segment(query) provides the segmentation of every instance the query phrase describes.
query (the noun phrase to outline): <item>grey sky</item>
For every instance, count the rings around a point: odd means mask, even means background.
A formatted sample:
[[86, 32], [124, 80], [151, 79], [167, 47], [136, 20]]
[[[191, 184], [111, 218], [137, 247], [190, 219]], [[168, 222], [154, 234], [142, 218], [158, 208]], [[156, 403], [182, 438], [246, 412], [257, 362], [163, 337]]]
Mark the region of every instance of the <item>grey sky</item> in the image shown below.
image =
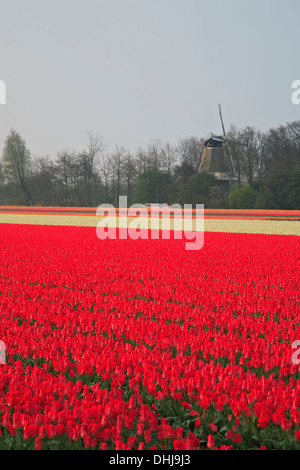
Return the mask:
[[13, 0], [0, 0], [0, 79], [5, 81], [7, 89], [6, 105], [0, 105], [0, 145], [2, 150], [5, 137], [12, 127], [19, 131], [33, 154], [56, 156], [56, 152], [68, 148], [82, 150], [87, 145], [87, 133], [91, 131], [103, 136], [109, 147], [123, 146], [134, 152], [140, 146], [146, 146], [152, 138], [176, 143], [179, 138], [192, 135], [202, 137], [221, 131], [217, 105], [221, 102], [226, 129], [233, 123], [238, 127], [252, 125], [264, 131], [287, 122], [300, 119], [300, 105], [294, 105], [291, 100], [293, 80], [300, 80], [300, 0]]

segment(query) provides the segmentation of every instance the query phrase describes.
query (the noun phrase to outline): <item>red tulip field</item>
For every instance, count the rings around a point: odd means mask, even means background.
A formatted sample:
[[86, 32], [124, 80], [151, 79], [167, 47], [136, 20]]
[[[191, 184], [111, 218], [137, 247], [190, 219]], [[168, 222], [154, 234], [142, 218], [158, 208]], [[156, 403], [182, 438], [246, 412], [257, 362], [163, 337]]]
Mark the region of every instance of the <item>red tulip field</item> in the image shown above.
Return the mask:
[[292, 235], [205, 232], [203, 249], [187, 252], [184, 239], [98, 240], [95, 227], [10, 224], [0, 224], [0, 340], [5, 347], [0, 364], [0, 449], [165, 450], [213, 450], [300, 449], [300, 237]]

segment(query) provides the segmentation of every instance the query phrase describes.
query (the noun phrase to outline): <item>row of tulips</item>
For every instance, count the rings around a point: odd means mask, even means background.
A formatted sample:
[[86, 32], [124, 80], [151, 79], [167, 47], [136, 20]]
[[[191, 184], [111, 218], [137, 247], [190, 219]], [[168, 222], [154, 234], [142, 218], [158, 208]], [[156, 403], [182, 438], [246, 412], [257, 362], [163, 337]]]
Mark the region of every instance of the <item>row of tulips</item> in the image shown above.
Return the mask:
[[[230, 219], [236, 218], [239, 219], [259, 219], [300, 220], [300, 210], [271, 210], [237, 209], [212, 209], [204, 208], [204, 214], [205, 218]], [[0, 214], [31, 214], [74, 215], [84, 215], [95, 216], [97, 213], [97, 208], [93, 207], [48, 207], [26, 206], [0, 206]], [[162, 216], [172, 210], [172, 214], [182, 214], [183, 209], [185, 214], [196, 217], [199, 213], [200, 208], [189, 208], [183, 205], [178, 208], [169, 207], [161, 208], [155, 206], [145, 208], [145, 213], [159, 214]], [[119, 216], [123, 216], [128, 214], [128, 211], [133, 210], [133, 208], [122, 208], [111, 206], [111, 210]]]
[[299, 285], [300, 237], [292, 236], [206, 233], [204, 247], [199, 251], [185, 251], [185, 240], [98, 240], [94, 228], [4, 224], [0, 228], [0, 339], [6, 346], [6, 363], [0, 365], [0, 449], [31, 449], [193, 450], [202, 449], [300, 449], [300, 367], [292, 358], [292, 343], [300, 337], [300, 302]]

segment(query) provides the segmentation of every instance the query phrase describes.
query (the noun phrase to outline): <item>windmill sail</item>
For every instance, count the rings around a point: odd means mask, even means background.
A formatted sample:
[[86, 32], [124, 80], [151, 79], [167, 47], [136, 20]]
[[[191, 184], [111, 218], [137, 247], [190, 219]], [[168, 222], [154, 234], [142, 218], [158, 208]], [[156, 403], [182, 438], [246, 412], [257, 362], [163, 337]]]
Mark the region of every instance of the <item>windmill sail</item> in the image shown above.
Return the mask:
[[221, 121], [223, 131], [224, 139], [226, 138], [225, 128], [222, 115], [221, 109], [221, 105], [219, 103], [219, 113]]

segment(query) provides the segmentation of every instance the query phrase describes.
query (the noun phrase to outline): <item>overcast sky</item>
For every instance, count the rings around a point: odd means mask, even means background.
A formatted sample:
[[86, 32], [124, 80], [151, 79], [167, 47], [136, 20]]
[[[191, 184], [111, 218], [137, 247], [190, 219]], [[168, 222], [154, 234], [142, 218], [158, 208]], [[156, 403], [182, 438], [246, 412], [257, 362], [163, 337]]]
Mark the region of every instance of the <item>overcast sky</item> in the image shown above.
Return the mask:
[[113, 149], [116, 144], [135, 152], [139, 146], [146, 146], [153, 139], [160, 139], [164, 142], [177, 143], [180, 138], [188, 136], [204, 137], [222, 131], [217, 108], [220, 102], [226, 129], [233, 123], [240, 128], [250, 124], [264, 131], [300, 118], [300, 106], [292, 103], [292, 82], [300, 79], [300, 0], [10, 0], [0, 0], [0, 79], [6, 82], [6, 105], [0, 105], [0, 145], [2, 150], [5, 138], [11, 128], [18, 130], [34, 155], [48, 155], [54, 159], [57, 152], [66, 149], [83, 150], [87, 144], [87, 132], [94, 132], [103, 137], [109, 148]]

